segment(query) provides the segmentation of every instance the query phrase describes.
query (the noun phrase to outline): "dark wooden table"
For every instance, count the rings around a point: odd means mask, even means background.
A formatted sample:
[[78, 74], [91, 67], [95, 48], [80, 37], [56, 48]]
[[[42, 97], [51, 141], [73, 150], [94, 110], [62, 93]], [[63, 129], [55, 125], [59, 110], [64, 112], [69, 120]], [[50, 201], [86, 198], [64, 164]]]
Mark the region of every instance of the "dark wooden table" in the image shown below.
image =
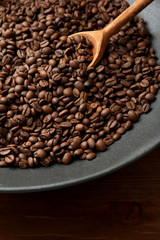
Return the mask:
[[40, 239], [51, 240], [105, 240], [160, 240], [160, 147], [138, 161], [127, 167], [100, 179], [91, 182], [68, 188], [54, 191], [24, 194], [0, 194], [0, 240], [24, 240], [31, 239], [36, 240]]

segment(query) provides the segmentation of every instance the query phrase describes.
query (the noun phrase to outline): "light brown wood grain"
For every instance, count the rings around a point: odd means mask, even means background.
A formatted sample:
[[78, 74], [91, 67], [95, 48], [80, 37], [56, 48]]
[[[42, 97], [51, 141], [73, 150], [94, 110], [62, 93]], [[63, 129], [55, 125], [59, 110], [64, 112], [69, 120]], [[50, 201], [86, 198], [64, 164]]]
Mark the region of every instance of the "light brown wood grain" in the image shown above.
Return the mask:
[[24, 240], [28, 239], [63, 240], [67, 239], [82, 240], [156, 240], [160, 239], [160, 146], [150, 154], [127, 167], [100, 179], [90, 182], [64, 189], [53, 191], [24, 194], [0, 194], [0, 239]]

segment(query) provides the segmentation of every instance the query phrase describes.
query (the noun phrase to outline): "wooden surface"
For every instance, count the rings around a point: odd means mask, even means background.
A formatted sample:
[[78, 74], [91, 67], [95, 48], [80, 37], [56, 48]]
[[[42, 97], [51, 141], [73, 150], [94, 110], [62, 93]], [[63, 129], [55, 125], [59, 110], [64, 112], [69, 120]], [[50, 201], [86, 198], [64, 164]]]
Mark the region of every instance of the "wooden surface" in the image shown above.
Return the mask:
[[115, 240], [160, 240], [160, 146], [150, 154], [129, 166], [110, 175], [94, 181], [65, 189], [47, 192], [23, 194], [0, 194], [0, 240], [22, 240], [32, 239], [35, 240], [41, 239], [50, 240], [50, 239], [57, 240]]

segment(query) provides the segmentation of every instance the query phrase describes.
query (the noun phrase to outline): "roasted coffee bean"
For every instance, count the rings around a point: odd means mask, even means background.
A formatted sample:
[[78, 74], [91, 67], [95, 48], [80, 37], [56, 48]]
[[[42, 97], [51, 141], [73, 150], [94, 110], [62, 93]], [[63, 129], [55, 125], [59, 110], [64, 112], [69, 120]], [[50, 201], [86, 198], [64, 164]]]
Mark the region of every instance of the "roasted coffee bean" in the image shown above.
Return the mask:
[[118, 140], [119, 139], [121, 135], [117, 132], [117, 134], [116, 132], [113, 136], [113, 140]]
[[126, 131], [124, 127], [121, 127], [117, 129], [117, 133], [121, 134], [121, 135], [125, 133], [125, 131]]
[[28, 163], [29, 167], [33, 167], [34, 165], [34, 161], [33, 157], [29, 157], [28, 159]]
[[96, 157], [96, 153], [92, 152], [88, 154], [87, 153], [86, 158], [87, 160], [91, 160], [95, 158]]
[[84, 90], [84, 83], [80, 81], [76, 81], [75, 84], [75, 88], [77, 88], [80, 92]]
[[101, 115], [103, 117], [105, 117], [109, 115], [111, 111], [110, 110], [109, 108], [106, 108], [102, 110]]
[[32, 143], [36, 143], [38, 139], [36, 136], [30, 136], [28, 140]]
[[79, 132], [84, 131], [84, 125], [82, 124], [77, 124], [75, 127], [76, 132], [77, 131], [81, 131]]
[[0, 113], [3, 113], [7, 112], [7, 106], [3, 104], [0, 104]]
[[1, 97], [0, 100], [0, 104], [6, 104], [8, 101], [7, 97]]
[[5, 162], [8, 164], [10, 164], [14, 162], [15, 158], [15, 156], [11, 154], [5, 157]]
[[77, 60], [71, 60], [69, 63], [70, 67], [74, 69], [77, 69], [79, 66], [79, 64]]
[[76, 32], [101, 29], [115, 18], [129, 6], [124, 0], [113, 1], [109, 0], [103, 1], [76, 1], [62, 0], [58, 1], [44, 0], [33, 1], [29, 0], [19, 1], [11, 0], [9, 1], [1, 1], [0, 14], [1, 35], [0, 42], [0, 166], [11, 166], [23, 168], [43, 166], [47, 167], [55, 162], [67, 164], [76, 158], [91, 160], [96, 157], [96, 151], [103, 151], [117, 140], [138, 121], [140, 115], [150, 111], [150, 103], [154, 101], [159, 88], [160, 78], [160, 66], [157, 66], [157, 58], [153, 50], [150, 46], [150, 35], [142, 20], [137, 17], [120, 30], [118, 34], [112, 37], [104, 55], [102, 59], [95, 67], [87, 68], [92, 59], [92, 44], [83, 37], [67, 38]]
[[44, 70], [40, 70], [39, 73], [41, 78], [46, 79], [47, 77], [47, 72]]
[[142, 111], [145, 113], [148, 113], [150, 111], [150, 107], [149, 103], [145, 103], [142, 107]]
[[42, 109], [45, 114], [51, 114], [53, 111], [51, 107], [47, 105], [43, 105], [45, 106], [42, 106]]
[[62, 122], [61, 121], [60, 126], [64, 128], [68, 128], [72, 127], [72, 124], [69, 122]]
[[87, 104], [86, 103], [82, 103], [79, 107], [79, 112], [83, 113], [84, 112], [87, 110]]
[[88, 145], [90, 149], [94, 149], [96, 145], [96, 144], [93, 138], [89, 138], [87, 142], [88, 142]]
[[46, 157], [46, 152], [42, 149], [38, 149], [35, 153], [35, 155], [34, 153], [35, 157], [41, 158], [42, 159]]
[[83, 150], [86, 150], [88, 146], [88, 145], [87, 141], [85, 141], [80, 144], [82, 145], [80, 145]]
[[145, 96], [146, 99], [150, 101], [154, 101], [155, 99], [155, 95], [152, 93], [147, 93]]
[[11, 149], [9, 148], [0, 148], [0, 156], [4, 156], [9, 154], [11, 151]]
[[72, 88], [67, 88], [63, 90], [63, 94], [67, 97], [71, 97], [73, 92], [72, 93]]
[[13, 30], [11, 29], [7, 29], [3, 34], [5, 38], [11, 38], [13, 35]]
[[22, 76], [17, 76], [15, 80], [17, 84], [22, 85], [24, 84], [24, 78], [20, 77]]
[[125, 124], [124, 126], [126, 130], [128, 130], [132, 128], [132, 123], [129, 119]]
[[5, 39], [1, 39], [0, 42], [0, 46], [1, 48], [5, 48], [7, 45], [7, 43]]
[[8, 165], [7, 164], [4, 160], [1, 160], [0, 163], [0, 167], [4, 167]]
[[71, 153], [65, 153], [62, 159], [62, 162], [65, 164], [69, 164], [71, 162], [72, 158], [72, 157]]
[[106, 146], [109, 146], [113, 144], [114, 142], [113, 138], [108, 138], [110, 139], [106, 138], [108, 139], [104, 139]]
[[83, 149], [79, 148], [81, 149], [77, 149], [74, 151], [74, 155], [77, 156], [81, 156], [83, 153]]
[[41, 111], [42, 113], [42, 109], [38, 102], [33, 102], [33, 104], [32, 105], [35, 111], [40, 113]]
[[26, 95], [27, 98], [30, 99], [34, 98], [34, 94], [35, 95], [33, 91], [28, 91]]
[[23, 169], [27, 168], [28, 167], [28, 163], [27, 160], [23, 159], [22, 158], [20, 162], [19, 160], [19, 167]]
[[131, 109], [128, 113], [128, 116], [131, 121], [136, 122], [137, 122], [138, 118], [138, 116], [136, 112], [132, 110]]
[[71, 147], [72, 149], [76, 149], [79, 148], [80, 145], [82, 140], [81, 137], [77, 136], [75, 137], [74, 137], [72, 142], [71, 143]]
[[35, 57], [31, 57], [27, 59], [26, 63], [29, 65], [31, 65], [35, 63], [36, 62], [36, 58]]
[[50, 54], [52, 50], [51, 47], [46, 47], [42, 49], [43, 54], [48, 55]]
[[106, 150], [106, 145], [104, 141], [102, 140], [104, 139], [99, 139], [96, 143], [96, 150], [102, 152]]

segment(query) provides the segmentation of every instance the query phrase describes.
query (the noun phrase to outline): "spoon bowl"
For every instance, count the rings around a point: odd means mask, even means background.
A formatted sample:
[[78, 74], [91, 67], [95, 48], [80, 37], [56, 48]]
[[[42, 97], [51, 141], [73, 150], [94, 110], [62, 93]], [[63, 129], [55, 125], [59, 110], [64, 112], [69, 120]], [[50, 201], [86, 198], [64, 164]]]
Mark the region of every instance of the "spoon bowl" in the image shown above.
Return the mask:
[[98, 30], [96, 31], [90, 31], [82, 32], [70, 35], [70, 36], [68, 37], [73, 38], [76, 36], [82, 36], [89, 40], [91, 43], [93, 47], [92, 46], [93, 59], [91, 63], [89, 64], [88, 68], [89, 68], [96, 65], [101, 59], [103, 56], [105, 50], [109, 42], [110, 38], [107, 39], [105, 34], [103, 30]]

